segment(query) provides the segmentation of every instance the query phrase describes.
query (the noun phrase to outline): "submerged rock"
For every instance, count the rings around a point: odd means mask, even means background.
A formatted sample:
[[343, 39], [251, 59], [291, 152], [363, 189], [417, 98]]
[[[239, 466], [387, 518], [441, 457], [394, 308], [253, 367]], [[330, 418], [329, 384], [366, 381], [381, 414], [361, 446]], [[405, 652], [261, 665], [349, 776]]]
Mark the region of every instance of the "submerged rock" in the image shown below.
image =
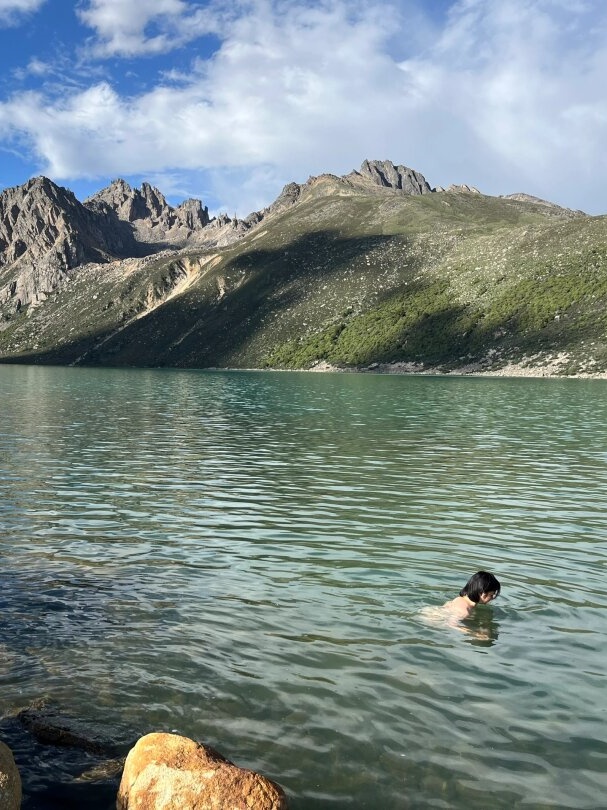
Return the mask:
[[65, 715], [60, 710], [40, 704], [21, 711], [17, 716], [22, 725], [31, 732], [37, 741], [43, 744], [75, 748], [95, 754], [114, 756], [118, 753], [120, 747], [115, 740], [109, 739], [101, 733], [99, 729], [91, 725]]
[[[20, 773], [23, 808], [48, 808], [102, 810], [114, 807], [125, 757], [139, 735], [134, 731], [111, 725], [103, 725], [69, 716], [57, 705], [49, 705], [43, 700], [38, 700], [22, 710], [16, 709], [0, 718], [0, 738], [8, 744]], [[0, 802], [0, 810], [8, 807]]]
[[0, 810], [17, 810], [21, 807], [22, 791], [20, 775], [15, 762], [11, 749], [1, 741], [0, 744]]
[[222, 810], [226, 808], [249, 808], [257, 810], [287, 810], [286, 796], [279, 785], [253, 771], [235, 765], [213, 749], [182, 736], [165, 733], [151, 733], [141, 738], [127, 756], [116, 805], [117, 810], [167, 810], [178, 807], [182, 810], [205, 808], [209, 810]]

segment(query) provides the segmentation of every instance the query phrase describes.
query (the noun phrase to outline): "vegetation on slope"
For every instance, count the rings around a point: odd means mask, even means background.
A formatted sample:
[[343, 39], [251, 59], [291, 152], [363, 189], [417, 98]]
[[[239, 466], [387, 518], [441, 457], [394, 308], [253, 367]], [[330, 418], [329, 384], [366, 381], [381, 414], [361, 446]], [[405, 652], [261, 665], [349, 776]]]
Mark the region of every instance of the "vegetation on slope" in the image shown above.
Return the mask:
[[[495, 247], [501, 235], [494, 235], [491, 252], [484, 239], [484, 253], [491, 259], [481, 264], [479, 240], [475, 240], [458, 251], [437, 264], [433, 271], [403, 282], [401, 287], [391, 290], [375, 305], [363, 312], [348, 308], [318, 331], [289, 341], [277, 348], [267, 360], [270, 365], [289, 367], [307, 367], [321, 360], [338, 365], [366, 365], [373, 363], [409, 362], [448, 369], [479, 362], [494, 364], [540, 353], [544, 356], [565, 351], [569, 356], [567, 372], [604, 369], [607, 358], [607, 230], [603, 221], [594, 247], [572, 247], [581, 227], [570, 229], [571, 245], [555, 254], [554, 241], [539, 254], [538, 241], [533, 239], [531, 252], [518, 252], [501, 265], [495, 258]], [[593, 223], [584, 223], [586, 235]]]

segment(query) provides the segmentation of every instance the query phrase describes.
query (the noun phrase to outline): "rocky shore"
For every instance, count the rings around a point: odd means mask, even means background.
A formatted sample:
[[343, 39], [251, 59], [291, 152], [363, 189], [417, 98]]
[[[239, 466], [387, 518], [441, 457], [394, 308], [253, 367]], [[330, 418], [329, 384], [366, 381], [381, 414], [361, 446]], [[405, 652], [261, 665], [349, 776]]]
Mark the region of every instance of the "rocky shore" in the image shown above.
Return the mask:
[[414, 374], [430, 376], [435, 375], [528, 378], [589, 379], [607, 379], [607, 371], [593, 371], [591, 367], [586, 370], [568, 374], [569, 356], [563, 352], [554, 357], [539, 360], [534, 357], [526, 358], [520, 362], [508, 362], [504, 364], [494, 364], [490, 362], [480, 362], [463, 365], [455, 369], [410, 362], [376, 363], [366, 366], [344, 368], [321, 361], [308, 370], [315, 372], [347, 372], [389, 374]]
[[118, 753], [125, 748], [119, 740], [106, 740], [98, 731], [45, 706], [34, 706], [2, 720], [0, 732], [15, 749], [0, 740], [0, 810], [20, 810], [23, 801], [32, 802], [35, 807], [103, 807], [116, 806], [117, 810], [161, 810], [197, 808], [254, 808], [258, 810], [288, 810], [286, 795], [279, 785], [257, 772], [238, 766], [209, 746], [175, 733], [153, 732], [139, 738], [125, 756]]

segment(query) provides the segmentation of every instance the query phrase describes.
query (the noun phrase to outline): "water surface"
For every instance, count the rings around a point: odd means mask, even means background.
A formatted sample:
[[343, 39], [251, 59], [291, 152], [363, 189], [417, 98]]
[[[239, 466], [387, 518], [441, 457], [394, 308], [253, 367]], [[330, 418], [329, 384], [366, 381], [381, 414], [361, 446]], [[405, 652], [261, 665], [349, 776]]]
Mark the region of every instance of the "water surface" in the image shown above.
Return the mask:
[[[284, 785], [292, 808], [600, 808], [607, 792], [606, 619], [607, 382], [591, 380], [531, 380], [325, 374], [110, 370], [0, 366], [0, 710], [5, 715], [43, 695], [71, 715], [96, 724], [134, 731], [172, 730], [209, 743], [240, 764], [259, 770]], [[496, 573], [503, 593], [492, 606], [478, 609], [465, 632], [426, 623], [419, 610], [452, 597], [479, 567]], [[53, 768], [27, 785], [29, 806], [44, 808], [45, 784]]]

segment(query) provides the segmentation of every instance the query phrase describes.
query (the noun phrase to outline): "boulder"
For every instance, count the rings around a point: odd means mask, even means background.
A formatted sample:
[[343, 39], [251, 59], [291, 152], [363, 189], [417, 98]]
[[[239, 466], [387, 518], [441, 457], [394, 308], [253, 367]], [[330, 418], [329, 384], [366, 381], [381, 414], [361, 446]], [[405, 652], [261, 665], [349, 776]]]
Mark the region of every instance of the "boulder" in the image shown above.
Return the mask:
[[184, 810], [287, 810], [286, 796], [279, 785], [253, 771], [239, 767], [211, 748], [182, 736], [168, 733], [150, 733], [139, 740], [127, 756], [116, 803], [117, 810], [167, 810], [177, 808]]
[[13, 755], [9, 747], [0, 741], [0, 810], [17, 810], [21, 807], [22, 793], [20, 774], [15, 763]]

